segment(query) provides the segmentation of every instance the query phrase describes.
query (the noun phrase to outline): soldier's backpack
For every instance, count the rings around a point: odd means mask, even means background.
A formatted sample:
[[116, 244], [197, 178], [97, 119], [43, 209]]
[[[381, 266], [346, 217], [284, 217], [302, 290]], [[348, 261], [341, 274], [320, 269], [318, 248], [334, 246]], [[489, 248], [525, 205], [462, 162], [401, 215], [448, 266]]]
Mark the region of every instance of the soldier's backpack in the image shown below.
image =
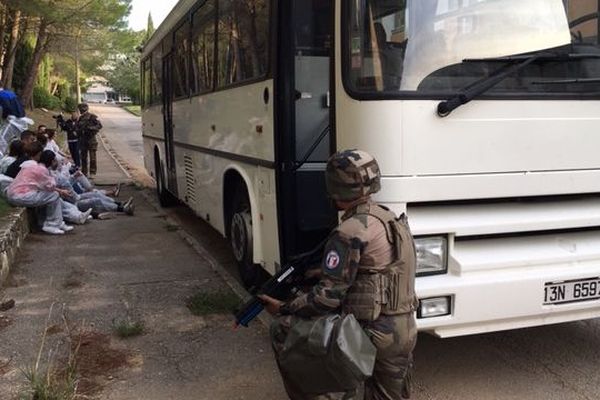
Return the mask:
[[288, 334], [278, 360], [280, 368], [290, 382], [307, 394], [330, 393], [343, 392], [357, 388], [362, 382], [372, 375], [377, 350], [352, 314], [343, 316], [337, 315], [329, 315], [314, 319], [297, 319]]

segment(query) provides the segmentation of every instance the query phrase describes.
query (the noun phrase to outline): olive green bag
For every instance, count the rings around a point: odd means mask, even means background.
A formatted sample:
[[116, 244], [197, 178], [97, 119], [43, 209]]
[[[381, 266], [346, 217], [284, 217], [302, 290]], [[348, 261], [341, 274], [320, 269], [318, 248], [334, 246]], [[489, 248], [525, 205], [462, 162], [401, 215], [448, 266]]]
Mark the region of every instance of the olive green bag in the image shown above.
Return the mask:
[[330, 315], [311, 320], [299, 319], [293, 324], [287, 336], [282, 350], [279, 355], [279, 365], [286, 378], [305, 393], [331, 393], [347, 391], [357, 387], [365, 380], [372, 375], [376, 354], [376, 349], [352, 313], [344, 316], [336, 315]]

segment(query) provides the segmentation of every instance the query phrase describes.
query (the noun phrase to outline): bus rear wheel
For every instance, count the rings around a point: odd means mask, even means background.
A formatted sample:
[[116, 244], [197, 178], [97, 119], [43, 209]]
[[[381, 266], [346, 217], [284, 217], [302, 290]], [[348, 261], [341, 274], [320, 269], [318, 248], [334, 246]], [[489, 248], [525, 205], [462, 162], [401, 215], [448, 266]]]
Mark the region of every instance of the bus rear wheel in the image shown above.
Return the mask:
[[260, 274], [260, 270], [259, 266], [253, 263], [253, 250], [252, 219], [249, 201], [245, 191], [238, 189], [234, 197], [231, 212], [229, 231], [229, 239], [233, 254], [238, 266], [240, 277], [242, 282], [246, 288], [252, 288], [259, 284]]
[[175, 205], [175, 200], [173, 196], [169, 192], [166, 187], [165, 179], [163, 169], [162, 169], [160, 160], [156, 157], [155, 164], [156, 190], [159, 203], [162, 207], [170, 207]]

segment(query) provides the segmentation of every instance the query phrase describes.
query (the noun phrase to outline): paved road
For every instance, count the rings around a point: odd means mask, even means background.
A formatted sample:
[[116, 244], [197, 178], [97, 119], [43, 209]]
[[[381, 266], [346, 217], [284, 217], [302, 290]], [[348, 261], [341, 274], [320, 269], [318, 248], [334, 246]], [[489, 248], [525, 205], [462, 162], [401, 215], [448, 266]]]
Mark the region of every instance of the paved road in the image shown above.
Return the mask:
[[143, 142], [141, 132], [141, 118], [134, 115], [115, 105], [107, 104], [91, 104], [90, 110], [100, 117], [103, 127], [101, 134], [110, 145], [110, 151], [122, 161], [128, 165], [129, 173], [139, 180], [143, 178], [144, 163], [143, 152]]
[[[551, 326], [441, 340], [427, 335], [420, 335], [415, 355], [416, 365], [414, 400], [430, 400], [545, 399], [600, 399], [600, 370], [597, 363], [600, 358], [600, 320], [592, 320]], [[234, 266], [226, 244], [219, 234], [183, 207], [167, 210], [169, 215], [183, 224], [185, 229], [210, 249], [213, 257], [233, 271]], [[136, 154], [134, 158], [139, 160], [141, 154]], [[98, 110], [102, 117], [105, 110]], [[107, 133], [107, 137], [115, 137]]]

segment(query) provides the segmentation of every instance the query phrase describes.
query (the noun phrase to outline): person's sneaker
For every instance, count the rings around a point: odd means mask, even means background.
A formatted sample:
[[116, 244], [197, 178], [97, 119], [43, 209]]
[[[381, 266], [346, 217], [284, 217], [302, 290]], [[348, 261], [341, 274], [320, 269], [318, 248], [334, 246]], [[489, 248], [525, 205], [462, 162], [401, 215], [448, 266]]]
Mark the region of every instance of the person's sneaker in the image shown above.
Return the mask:
[[86, 211], [81, 213], [80, 219], [79, 220], [79, 224], [81, 225], [85, 224], [88, 220], [88, 219], [92, 218], [91, 216], [92, 212], [92, 208], [91, 208]]
[[100, 213], [97, 215], [97, 219], [101, 220], [105, 220], [112, 219], [116, 216], [113, 213], [109, 212], [102, 212], [104, 213]]
[[123, 210], [126, 215], [132, 216], [134, 215], [135, 207], [133, 203], [133, 201], [127, 201], [123, 207]]
[[63, 235], [65, 232], [57, 227], [45, 226], [43, 228], [42, 226], [42, 231], [49, 234], [59, 235]]
[[133, 204], [133, 197], [129, 197], [127, 201], [122, 205], [124, 209], [130, 205]]
[[60, 230], [64, 231], [65, 232], [69, 232], [74, 230], [73, 226], [67, 225], [67, 224], [63, 222], [61, 226], [60, 225]]
[[120, 181], [115, 188], [113, 192], [113, 195], [115, 198], [119, 197], [120, 192], [122, 184]]

